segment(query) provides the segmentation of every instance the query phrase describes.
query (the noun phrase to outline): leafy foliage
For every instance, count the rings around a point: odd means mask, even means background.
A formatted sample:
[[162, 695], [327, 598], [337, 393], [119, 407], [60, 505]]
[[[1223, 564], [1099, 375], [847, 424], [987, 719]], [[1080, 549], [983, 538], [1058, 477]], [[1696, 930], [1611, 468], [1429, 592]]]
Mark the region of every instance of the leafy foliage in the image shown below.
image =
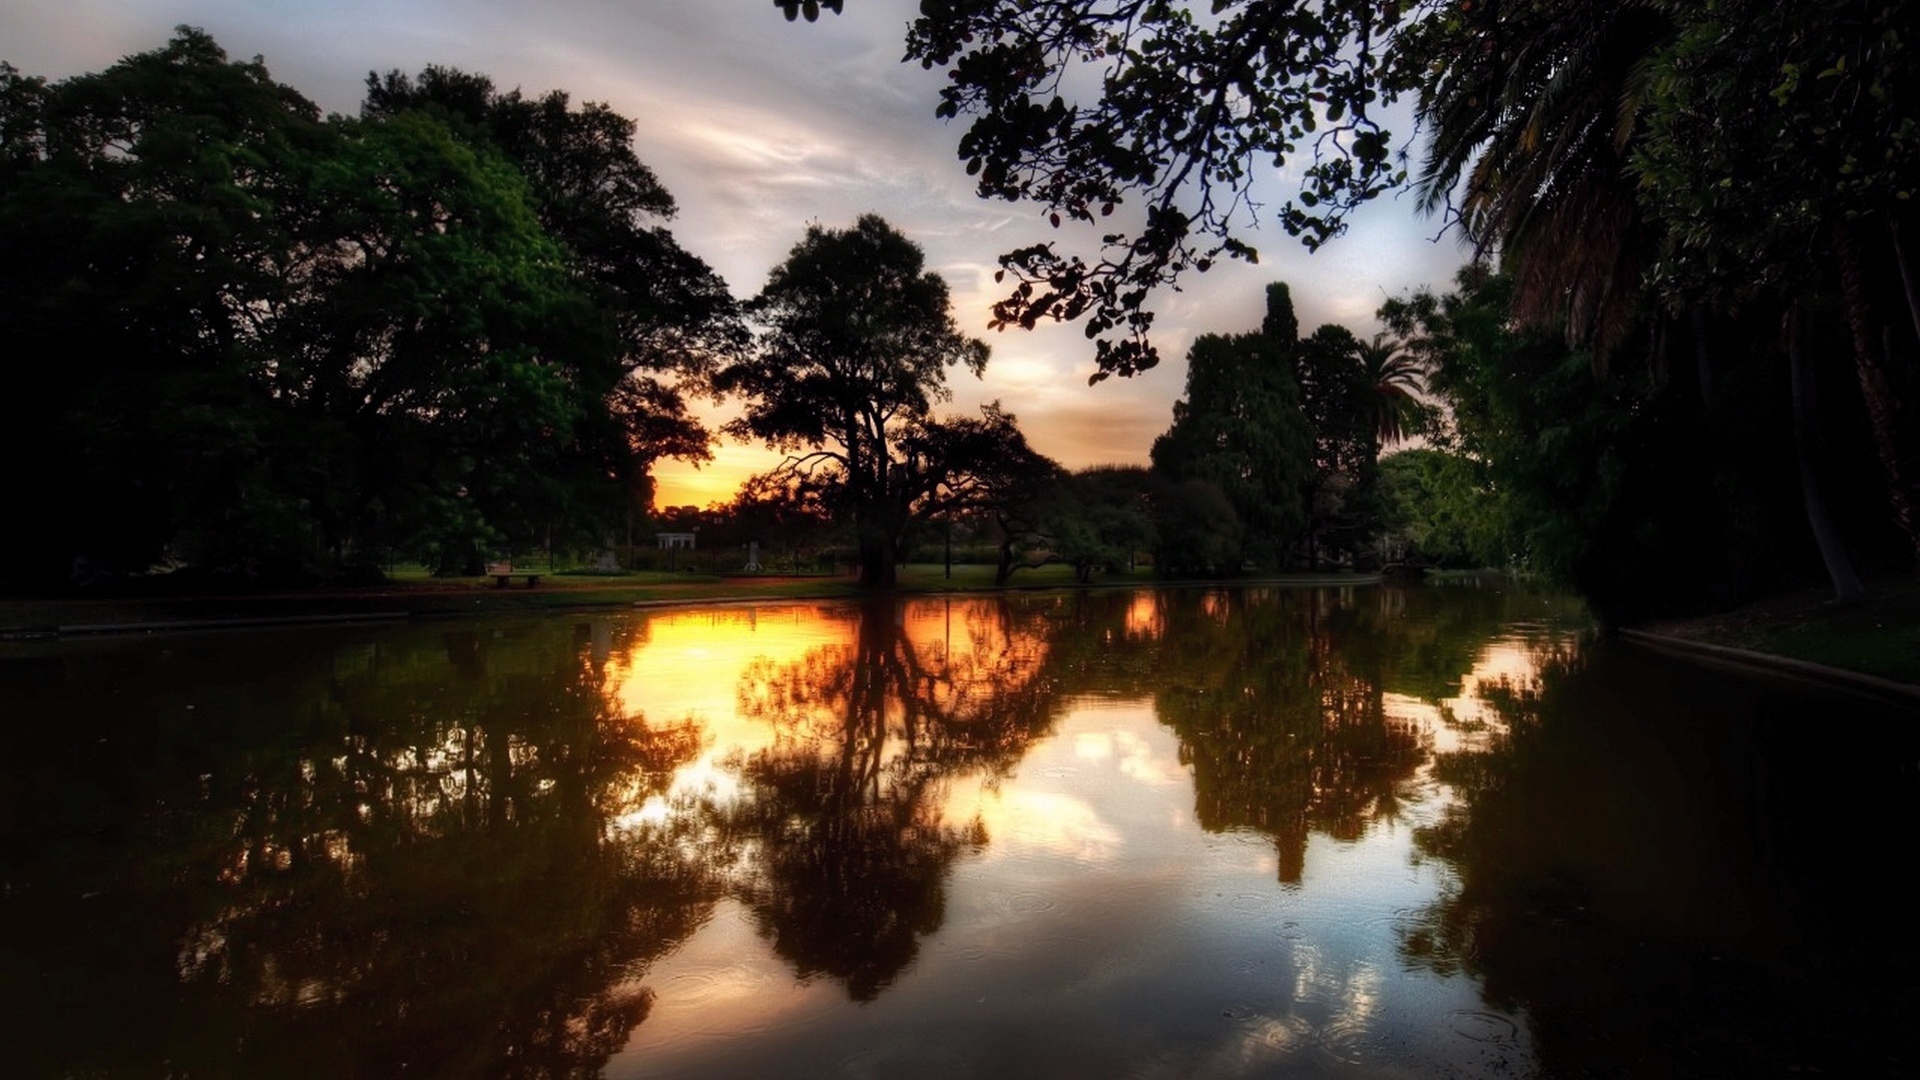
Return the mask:
[[1514, 549], [1505, 532], [1507, 517], [1501, 502], [1502, 492], [1491, 489], [1484, 464], [1458, 453], [1423, 447], [1403, 450], [1380, 459], [1380, 484], [1383, 520], [1390, 557], [1419, 560], [1445, 567], [1504, 567], [1514, 558]]
[[1043, 319], [1086, 320], [1088, 337], [1097, 339], [1099, 377], [1143, 371], [1159, 359], [1147, 336], [1154, 317], [1144, 306], [1148, 292], [1224, 258], [1256, 259], [1257, 251], [1234, 234], [1260, 216], [1256, 186], [1264, 164], [1300, 169], [1301, 187], [1273, 216], [1312, 248], [1339, 234], [1353, 208], [1404, 178], [1375, 114], [1389, 96], [1380, 76], [1397, 6], [1363, 0], [1214, 0], [1209, 5], [1142, 0], [928, 0], [907, 33], [907, 59], [948, 71], [937, 114], [972, 118], [958, 149], [983, 197], [1037, 202], [1050, 223], [1128, 221], [1101, 234], [1100, 255], [1090, 259], [1042, 242], [1009, 252], [1000, 261], [1014, 288], [994, 309], [998, 324], [1031, 327]]
[[960, 364], [977, 374], [987, 362], [987, 346], [958, 332], [950, 316], [946, 282], [924, 268], [921, 249], [877, 216], [868, 214], [844, 231], [812, 225], [749, 307], [762, 329], [754, 352], [723, 367], [715, 377], [717, 390], [744, 398], [745, 411], [726, 428], [735, 437], [756, 439], [790, 454], [781, 471], [820, 482], [834, 514], [855, 529], [864, 584], [892, 585], [896, 551], [916, 505], [938, 484], [937, 465], [922, 453], [926, 440], [906, 437], [931, 421], [934, 402], [947, 398], [946, 370]]
[[[1650, 377], [1646, 370], [1597, 369], [1590, 354], [1569, 348], [1560, 336], [1520, 325], [1512, 317], [1513, 282], [1482, 267], [1468, 267], [1447, 295], [1420, 292], [1386, 305], [1381, 314], [1429, 366], [1429, 388], [1447, 407], [1447, 421], [1433, 437], [1456, 461], [1415, 462], [1435, 500], [1401, 520], [1402, 527], [1458, 536], [1473, 556], [1505, 559], [1578, 589], [1604, 617], [1619, 619], [1730, 604], [1762, 589], [1789, 583], [1807, 564], [1811, 546], [1796, 491], [1780, 477], [1792, 475], [1791, 440], [1783, 439], [1781, 369], [1757, 364], [1729, 372], [1716, 388], [1716, 407], [1704, 415], [1689, 382]], [[1832, 492], [1857, 536], [1876, 535], [1858, 528], [1862, 492], [1858, 464], [1832, 470], [1852, 482]], [[1454, 502], [1460, 470], [1474, 473], [1482, 500], [1470, 509]], [[1865, 448], [1848, 446], [1844, 460], [1858, 462]]]
[[1066, 475], [1058, 487], [1061, 505], [1051, 544], [1058, 557], [1073, 566], [1080, 581], [1088, 582], [1097, 571], [1116, 572], [1133, 568], [1136, 553], [1156, 551], [1159, 543], [1153, 515], [1155, 493], [1163, 482], [1147, 469], [1135, 466], [1097, 466]]
[[1242, 549], [1230, 560], [1205, 560], [1232, 566], [1256, 557], [1275, 566], [1283, 561], [1282, 549], [1306, 523], [1301, 494], [1311, 470], [1310, 434], [1288, 362], [1289, 343], [1256, 332], [1232, 336], [1204, 335], [1189, 349], [1186, 395], [1174, 404], [1172, 426], [1153, 443], [1151, 457], [1155, 470], [1175, 482], [1196, 481], [1212, 485], [1226, 500], [1239, 520]]
[[[577, 110], [558, 92], [533, 102], [495, 93], [486, 78], [432, 69], [418, 84], [396, 75], [374, 83], [362, 118], [327, 118], [258, 62], [233, 63], [205, 33], [183, 27], [165, 48], [128, 57], [105, 71], [50, 84], [0, 67], [0, 232], [15, 257], [0, 274], [0, 332], [51, 375], [40, 396], [12, 395], [3, 417], [16, 449], [49, 461], [20, 507], [36, 527], [12, 532], [2, 565], [27, 581], [54, 583], [82, 564], [130, 573], [164, 560], [239, 576], [292, 578], [343, 564], [376, 563], [403, 549], [452, 570], [558, 538], [597, 536], [620, 511], [627, 484], [660, 454], [704, 455], [708, 436], [689, 416], [673, 382], [700, 378], [742, 332], [721, 281], [644, 219], [671, 213], [672, 201], [630, 150], [632, 123], [597, 105]], [[49, 356], [86, 355], [86, 364], [47, 365]]]

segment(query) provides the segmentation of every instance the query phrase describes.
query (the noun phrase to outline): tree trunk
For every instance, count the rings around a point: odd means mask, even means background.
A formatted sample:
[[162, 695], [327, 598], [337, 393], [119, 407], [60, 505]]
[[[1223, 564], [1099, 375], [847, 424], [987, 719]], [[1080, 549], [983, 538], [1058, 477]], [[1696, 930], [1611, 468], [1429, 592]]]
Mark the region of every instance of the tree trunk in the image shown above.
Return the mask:
[[1859, 258], [1848, 229], [1844, 225], [1834, 228], [1844, 308], [1856, 359], [1856, 370], [1869, 417], [1874, 443], [1887, 481], [1894, 517], [1915, 553], [1920, 559], [1920, 515], [1916, 515], [1912, 491], [1908, 488], [1897, 436], [1897, 403], [1875, 350], [1869, 327], [1869, 311]]
[[1920, 339], [1920, 288], [1916, 288], [1916, 283], [1901, 238], [1900, 224], [1894, 221], [1889, 228], [1894, 254], [1900, 273], [1906, 304], [1915, 329], [1916, 339]]
[[862, 529], [859, 536], [859, 575], [858, 584], [864, 588], [891, 589], [897, 585], [897, 568], [892, 541], [874, 530]]
[[1696, 373], [1703, 414], [1711, 414], [1714, 382], [1713, 360], [1707, 315], [1702, 307], [1696, 305], [1689, 311], [1690, 327], [1692, 332], [1696, 365]]
[[1813, 381], [1811, 368], [1805, 357], [1803, 321], [1797, 311], [1789, 310], [1783, 328], [1789, 360], [1792, 410], [1792, 424], [1803, 503], [1809, 524], [1835, 591], [1835, 600], [1844, 603], [1856, 601], [1864, 595], [1864, 590], [1831, 518], [1820, 490], [1812, 456], [1812, 444], [1817, 415], [1813, 400]]

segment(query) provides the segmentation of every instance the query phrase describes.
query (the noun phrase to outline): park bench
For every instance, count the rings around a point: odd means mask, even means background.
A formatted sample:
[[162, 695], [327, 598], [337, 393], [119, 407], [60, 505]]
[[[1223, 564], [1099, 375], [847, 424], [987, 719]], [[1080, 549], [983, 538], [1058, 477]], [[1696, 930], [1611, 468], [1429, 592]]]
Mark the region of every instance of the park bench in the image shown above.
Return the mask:
[[536, 585], [541, 575], [539, 572], [521, 570], [517, 572], [509, 562], [487, 564], [486, 573], [495, 579], [496, 588], [507, 588], [510, 578], [517, 575], [525, 578], [527, 588], [531, 589]]

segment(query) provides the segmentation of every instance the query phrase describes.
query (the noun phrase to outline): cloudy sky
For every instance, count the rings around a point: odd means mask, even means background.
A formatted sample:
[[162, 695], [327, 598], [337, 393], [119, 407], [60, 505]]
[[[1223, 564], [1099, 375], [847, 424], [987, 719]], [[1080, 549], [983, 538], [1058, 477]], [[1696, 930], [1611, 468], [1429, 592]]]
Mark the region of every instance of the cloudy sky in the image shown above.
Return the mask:
[[[1017, 415], [1034, 446], [1070, 467], [1145, 460], [1150, 443], [1167, 425], [1184, 380], [1183, 356], [1193, 335], [1257, 328], [1267, 281], [1289, 282], [1304, 331], [1331, 321], [1370, 335], [1379, 302], [1422, 285], [1444, 286], [1464, 256], [1451, 239], [1433, 242], [1438, 223], [1415, 216], [1408, 199], [1384, 200], [1363, 211], [1348, 234], [1311, 256], [1276, 228], [1246, 235], [1262, 251], [1260, 265], [1226, 264], [1154, 300], [1162, 367], [1143, 376], [1088, 385], [1093, 350], [1077, 326], [994, 333], [986, 329], [998, 253], [1055, 236], [1035, 207], [979, 200], [953, 152], [963, 127], [933, 117], [941, 75], [899, 62], [914, 0], [847, 0], [845, 15], [789, 24], [769, 0], [5, 0], [0, 5], [0, 57], [27, 74], [58, 78], [104, 68], [125, 54], [160, 47], [179, 23], [205, 28], [236, 59], [261, 55], [274, 75], [333, 112], [356, 112], [367, 72], [444, 65], [487, 74], [500, 86], [538, 94], [559, 87], [580, 100], [602, 101], [637, 121], [636, 148], [680, 204], [671, 226], [682, 244], [714, 266], [743, 299], [757, 291], [812, 221], [835, 228], [875, 211], [924, 247], [929, 265], [948, 279], [961, 327], [988, 340], [994, 352], [984, 379], [956, 376], [952, 408], [969, 410], [996, 398]], [[728, 498], [740, 477], [778, 460], [755, 448], [721, 445], [714, 461], [698, 471], [670, 464], [660, 470], [662, 503], [695, 505]]]

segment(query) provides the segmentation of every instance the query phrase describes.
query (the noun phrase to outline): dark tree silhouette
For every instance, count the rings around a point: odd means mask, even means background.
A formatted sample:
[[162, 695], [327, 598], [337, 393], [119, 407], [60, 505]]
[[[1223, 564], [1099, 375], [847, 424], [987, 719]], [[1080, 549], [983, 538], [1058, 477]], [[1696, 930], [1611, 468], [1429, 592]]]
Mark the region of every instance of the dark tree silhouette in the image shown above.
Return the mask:
[[960, 334], [950, 317], [947, 284], [925, 268], [920, 249], [876, 215], [865, 215], [845, 231], [811, 226], [749, 307], [761, 329], [755, 350], [718, 371], [716, 387], [745, 399], [745, 413], [727, 427], [735, 437], [756, 439], [790, 454], [781, 472], [816, 479], [831, 496], [835, 515], [855, 531], [862, 584], [884, 588], [894, 584], [897, 549], [917, 503], [941, 483], [937, 465], [916, 454], [907, 434], [931, 421], [933, 404], [948, 397], [947, 369], [959, 363], [978, 375], [988, 360], [986, 344]]

